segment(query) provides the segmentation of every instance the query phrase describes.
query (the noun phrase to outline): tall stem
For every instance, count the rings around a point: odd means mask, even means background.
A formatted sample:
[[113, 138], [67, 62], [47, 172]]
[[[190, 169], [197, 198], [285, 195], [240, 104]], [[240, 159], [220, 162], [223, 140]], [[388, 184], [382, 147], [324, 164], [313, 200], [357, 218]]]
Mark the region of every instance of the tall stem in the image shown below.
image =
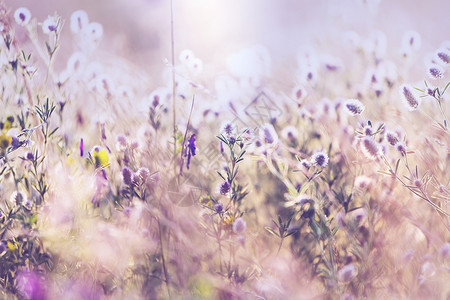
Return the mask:
[[174, 34], [173, 1], [173, 0], [170, 1], [171, 17], [171, 50], [172, 72], [172, 87], [173, 109], [173, 152], [174, 158], [173, 156], [174, 162], [174, 176], [177, 176], [177, 165], [176, 150], [177, 148], [176, 143], [177, 139], [176, 136], [177, 132], [176, 125], [176, 90], [175, 69], [175, 65]]

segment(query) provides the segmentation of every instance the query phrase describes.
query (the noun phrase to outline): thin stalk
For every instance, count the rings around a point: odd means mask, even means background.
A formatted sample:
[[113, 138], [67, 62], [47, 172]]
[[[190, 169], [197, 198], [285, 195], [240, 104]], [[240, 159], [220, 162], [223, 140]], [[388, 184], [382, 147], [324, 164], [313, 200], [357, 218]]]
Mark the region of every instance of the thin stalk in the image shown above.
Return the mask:
[[[172, 86], [173, 108], [173, 139], [174, 171], [174, 175], [177, 176], [177, 169], [176, 150], [177, 148], [176, 143], [177, 139], [176, 136], [177, 132], [176, 125], [176, 91], [175, 68], [175, 53], [174, 46], [175, 48], [174, 37], [174, 29], [173, 6], [173, 0], [170, 0], [171, 26], [171, 49], [172, 71]], [[179, 183], [179, 178], [178, 181]]]
[[159, 240], [160, 244], [161, 254], [162, 265], [164, 273], [165, 281], [166, 286], [169, 299], [171, 298], [170, 293], [168, 278], [168, 272], [166, 266], [165, 258], [164, 255], [164, 251], [162, 235], [162, 230], [161, 223], [160, 219], [158, 219], [159, 235]]

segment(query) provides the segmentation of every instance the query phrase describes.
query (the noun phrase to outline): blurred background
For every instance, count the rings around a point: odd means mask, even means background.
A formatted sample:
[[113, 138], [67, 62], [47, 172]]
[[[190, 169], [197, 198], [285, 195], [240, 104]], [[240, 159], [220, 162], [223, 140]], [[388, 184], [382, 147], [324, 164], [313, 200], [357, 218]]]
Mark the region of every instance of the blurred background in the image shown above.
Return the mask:
[[[175, 36], [176, 54], [187, 48], [192, 50], [206, 65], [211, 63], [220, 69], [228, 55], [240, 49], [257, 44], [265, 46], [270, 52], [274, 68], [288, 68], [292, 59], [298, 51], [313, 44], [333, 48], [342, 44], [341, 33], [350, 29], [362, 36], [366, 36], [375, 29], [383, 31], [387, 34], [388, 47], [400, 47], [402, 34], [408, 30], [415, 30], [421, 34], [423, 51], [434, 49], [444, 40], [449, 38], [450, 19], [448, 15], [450, 8], [450, 2], [445, 0], [417, 1], [400, 0], [396, 1], [368, 0], [325, 0], [321, 1], [295, 0], [274, 1], [270, 0], [192, 0], [188, 1], [174, 0]], [[170, 0], [73, 0], [69, 1], [51, 0], [6, 0], [6, 5], [12, 9], [23, 6], [29, 8], [33, 15], [42, 21], [48, 16], [56, 12], [67, 21], [74, 10], [83, 9], [88, 13], [90, 21], [99, 22], [104, 26], [104, 37], [100, 46], [103, 51], [121, 56], [140, 67], [151, 74], [158, 74], [165, 65], [161, 62], [166, 58], [170, 59]], [[67, 22], [64, 30], [69, 37], [70, 29]]]

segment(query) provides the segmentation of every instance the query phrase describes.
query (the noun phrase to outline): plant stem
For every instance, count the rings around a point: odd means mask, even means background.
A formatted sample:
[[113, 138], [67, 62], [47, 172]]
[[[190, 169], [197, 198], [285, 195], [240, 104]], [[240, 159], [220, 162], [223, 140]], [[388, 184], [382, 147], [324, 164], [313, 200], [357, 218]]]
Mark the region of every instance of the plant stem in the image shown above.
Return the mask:
[[[174, 0], [170, 0], [171, 20], [171, 49], [172, 71], [172, 87], [173, 109], [173, 138], [174, 172], [174, 176], [177, 176], [177, 166], [176, 151], [177, 147], [176, 143], [177, 139], [176, 136], [177, 132], [176, 125], [176, 90], [175, 69], [175, 65], [174, 34], [173, 1]], [[179, 182], [179, 179], [177, 179], [177, 182]]]

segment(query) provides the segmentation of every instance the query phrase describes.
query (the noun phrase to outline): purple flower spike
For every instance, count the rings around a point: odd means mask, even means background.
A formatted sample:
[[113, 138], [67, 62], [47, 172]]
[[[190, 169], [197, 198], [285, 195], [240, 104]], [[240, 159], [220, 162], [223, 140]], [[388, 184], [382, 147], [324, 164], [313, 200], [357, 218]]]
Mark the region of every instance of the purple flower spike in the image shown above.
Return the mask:
[[191, 156], [195, 156], [196, 154], [196, 148], [195, 141], [196, 143], [195, 134], [193, 134], [190, 138], [188, 142], [188, 146], [186, 150], [187, 154], [187, 169], [189, 169], [190, 164]]
[[81, 138], [80, 147], [80, 156], [83, 157], [84, 153], [84, 145], [83, 138]]
[[192, 156], [195, 156], [196, 154], [196, 147], [195, 143], [196, 141], [195, 134], [193, 134], [189, 140], [189, 144], [188, 145], [189, 149], [192, 154]]

